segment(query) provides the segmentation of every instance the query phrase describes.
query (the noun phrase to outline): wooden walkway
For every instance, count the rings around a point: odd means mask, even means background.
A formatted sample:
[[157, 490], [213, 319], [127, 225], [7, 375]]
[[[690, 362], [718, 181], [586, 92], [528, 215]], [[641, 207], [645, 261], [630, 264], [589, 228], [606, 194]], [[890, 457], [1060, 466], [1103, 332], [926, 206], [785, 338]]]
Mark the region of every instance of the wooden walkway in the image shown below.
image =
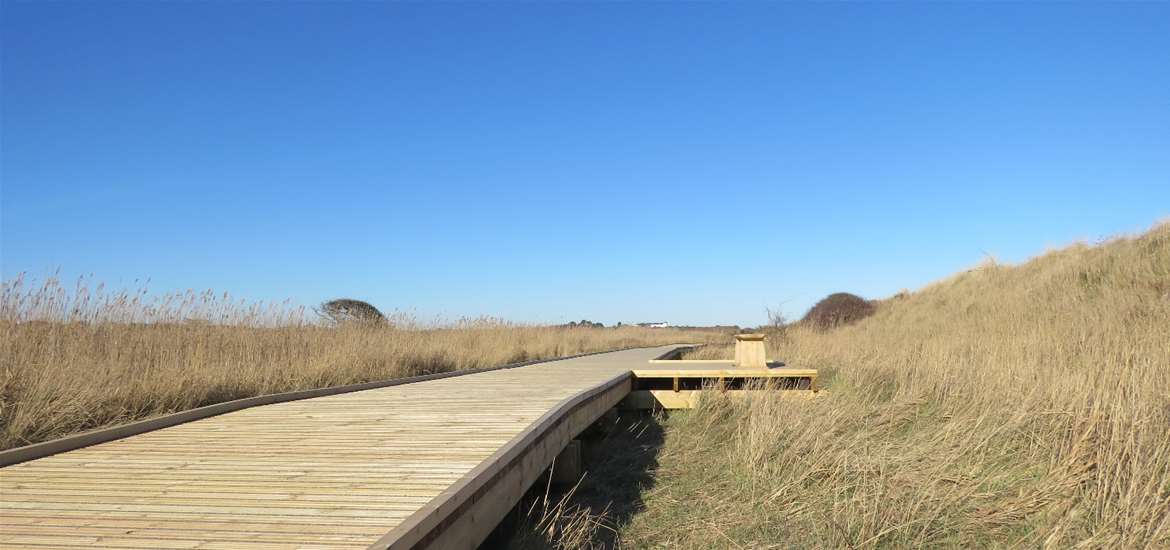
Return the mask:
[[617, 352], [251, 408], [0, 468], [0, 548], [175, 548], [210, 549], [475, 548], [567, 442], [630, 392], [630, 372], [676, 346]]

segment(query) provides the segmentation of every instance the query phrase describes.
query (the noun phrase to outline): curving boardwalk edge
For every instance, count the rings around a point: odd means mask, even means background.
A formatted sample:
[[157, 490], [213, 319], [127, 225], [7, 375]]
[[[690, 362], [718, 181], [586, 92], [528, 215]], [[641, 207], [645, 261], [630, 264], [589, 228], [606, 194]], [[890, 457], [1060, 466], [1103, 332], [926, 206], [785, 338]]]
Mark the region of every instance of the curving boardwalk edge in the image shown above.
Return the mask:
[[88, 444], [0, 468], [0, 548], [142, 547], [207, 549], [350, 548], [476, 548], [568, 443], [632, 390], [632, 370], [678, 349], [677, 345], [596, 354], [519, 366], [396, 381], [385, 387], [349, 391], [266, 404], [255, 397], [233, 406], [248, 405], [194, 419], [182, 413], [168, 417], [169, 427], [138, 423], [139, 434], [105, 430], [105, 442], [74, 438], [71, 444]]

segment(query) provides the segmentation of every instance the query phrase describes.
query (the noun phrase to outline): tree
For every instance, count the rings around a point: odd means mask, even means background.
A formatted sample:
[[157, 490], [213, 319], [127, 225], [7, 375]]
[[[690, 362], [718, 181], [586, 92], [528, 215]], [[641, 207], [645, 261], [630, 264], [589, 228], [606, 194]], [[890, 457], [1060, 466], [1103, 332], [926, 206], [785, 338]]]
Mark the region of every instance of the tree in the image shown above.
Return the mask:
[[385, 317], [375, 306], [363, 301], [351, 299], [335, 299], [323, 303], [315, 310], [320, 317], [330, 324], [337, 325], [354, 323], [376, 325], [388, 322]]
[[779, 307], [774, 310], [770, 308], [765, 308], [768, 320], [768, 326], [777, 329], [784, 328], [787, 324], [787, 318]]

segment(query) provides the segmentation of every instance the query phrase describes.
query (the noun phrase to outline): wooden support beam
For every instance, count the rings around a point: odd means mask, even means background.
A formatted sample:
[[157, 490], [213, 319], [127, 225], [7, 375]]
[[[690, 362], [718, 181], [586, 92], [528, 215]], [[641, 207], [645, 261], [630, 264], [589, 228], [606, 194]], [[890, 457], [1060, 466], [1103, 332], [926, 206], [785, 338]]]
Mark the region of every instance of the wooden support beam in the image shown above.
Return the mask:
[[[625, 409], [638, 410], [667, 410], [690, 409], [695, 408], [703, 393], [703, 390], [681, 390], [677, 392], [669, 390], [637, 390], [632, 392], [622, 401], [620, 406]], [[776, 393], [781, 397], [808, 398], [818, 395], [817, 393], [809, 390], [785, 390]], [[722, 395], [738, 398], [748, 395], [752, 391], [732, 390], [723, 393]]]

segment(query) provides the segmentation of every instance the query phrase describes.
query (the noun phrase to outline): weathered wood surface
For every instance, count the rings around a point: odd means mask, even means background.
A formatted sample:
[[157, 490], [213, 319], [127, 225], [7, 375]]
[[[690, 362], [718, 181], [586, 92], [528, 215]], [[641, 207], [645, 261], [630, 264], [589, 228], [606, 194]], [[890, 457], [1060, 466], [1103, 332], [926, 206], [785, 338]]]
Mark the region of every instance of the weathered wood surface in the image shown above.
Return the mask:
[[[13, 465], [0, 470], [0, 548], [138, 548], [247, 549], [396, 547], [394, 533], [413, 538], [407, 546], [472, 547], [492, 524], [498, 507], [521, 491], [578, 430], [629, 393], [629, 372], [675, 347], [671, 346], [618, 352], [246, 409]], [[436, 539], [434, 529], [450, 527], [452, 514], [475, 524], [466, 537]]]

